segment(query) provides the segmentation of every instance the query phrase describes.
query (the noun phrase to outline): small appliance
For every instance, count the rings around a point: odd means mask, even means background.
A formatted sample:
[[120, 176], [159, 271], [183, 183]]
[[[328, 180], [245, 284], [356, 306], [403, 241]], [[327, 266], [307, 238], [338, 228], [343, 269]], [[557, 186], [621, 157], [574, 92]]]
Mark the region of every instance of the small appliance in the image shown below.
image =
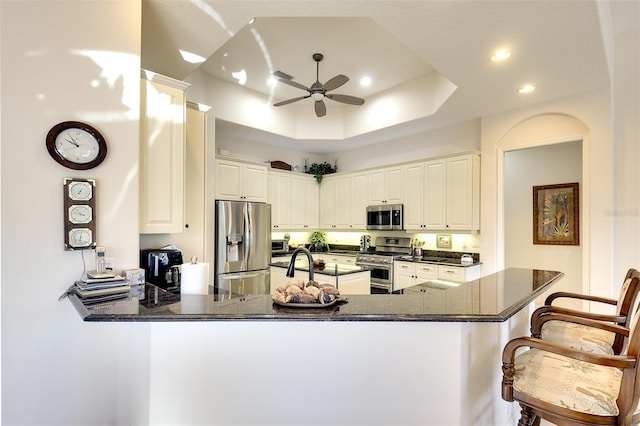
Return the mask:
[[404, 230], [403, 213], [403, 204], [384, 204], [380, 205], [369, 205], [366, 210], [367, 216], [367, 230]]
[[370, 248], [371, 242], [371, 237], [372, 236], [364, 234], [366, 235], [361, 235], [360, 240], [360, 252], [368, 252]]
[[289, 252], [289, 240], [287, 239], [272, 239], [271, 244], [271, 249], [272, 255], [283, 254], [288, 254]]
[[182, 252], [178, 249], [145, 249], [140, 251], [140, 267], [145, 270], [145, 277], [146, 281], [159, 287], [170, 290], [179, 289], [180, 285], [180, 267], [183, 263]]

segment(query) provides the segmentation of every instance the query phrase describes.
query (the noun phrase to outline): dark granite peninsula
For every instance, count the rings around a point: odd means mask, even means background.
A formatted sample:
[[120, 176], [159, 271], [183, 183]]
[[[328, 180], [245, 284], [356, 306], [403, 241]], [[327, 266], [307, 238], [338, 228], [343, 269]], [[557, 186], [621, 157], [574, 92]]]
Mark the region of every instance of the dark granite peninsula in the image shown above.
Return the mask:
[[[269, 424], [300, 425], [308, 418], [327, 425], [345, 424], [342, 410], [338, 418], [320, 404], [320, 415], [312, 410], [329, 395], [333, 404], [349, 407], [358, 406], [366, 413], [366, 421], [353, 421], [348, 424], [493, 425], [516, 424], [511, 419], [519, 408], [506, 404], [499, 397], [501, 388], [500, 359], [502, 348], [511, 338], [528, 334], [530, 317], [536, 296], [553, 289], [553, 284], [564, 275], [560, 272], [525, 269], [508, 269], [470, 282], [460, 283], [433, 280], [406, 289], [404, 294], [347, 295], [348, 302], [325, 308], [286, 308], [274, 305], [270, 295], [244, 296], [221, 294], [181, 297], [150, 285], [142, 286], [143, 291], [118, 302], [86, 306], [74, 295], [68, 296], [84, 320], [123, 330], [148, 330], [152, 386], [155, 400], [149, 424], [233, 424], [229, 417], [222, 418], [220, 412], [206, 411], [206, 418], [191, 410], [180, 410], [178, 419], [166, 389], [207, 389], [212, 381], [231, 390], [239, 383], [259, 384], [252, 402], [268, 401], [269, 406], [278, 407], [279, 422], [270, 409], [262, 409]], [[379, 422], [371, 401], [380, 401], [379, 407], [389, 402], [385, 397], [391, 391], [396, 397], [384, 411], [395, 415]], [[210, 392], [193, 392], [192, 400], [203, 406], [212, 403]], [[294, 411], [310, 390], [321, 396], [303, 404], [304, 411]], [[248, 353], [251, 362], [236, 364], [239, 354]], [[284, 410], [279, 409], [285, 400], [294, 402]], [[414, 414], [402, 417], [410, 405]], [[257, 376], [267, 385], [261, 388]], [[241, 400], [245, 393], [236, 393]]]
[[270, 295], [226, 295], [216, 294], [179, 296], [147, 284], [143, 292], [132, 291], [128, 298], [87, 306], [76, 296], [70, 293], [69, 298], [85, 321], [223, 321], [231, 320], [308, 321], [406, 321], [451, 322], [503, 322], [522, 309], [564, 275], [560, 272], [540, 270], [510, 268], [473, 281], [462, 283], [439, 280], [433, 280], [405, 289], [403, 294], [347, 295], [347, 301], [327, 307], [297, 308], [280, 306], [273, 303]]

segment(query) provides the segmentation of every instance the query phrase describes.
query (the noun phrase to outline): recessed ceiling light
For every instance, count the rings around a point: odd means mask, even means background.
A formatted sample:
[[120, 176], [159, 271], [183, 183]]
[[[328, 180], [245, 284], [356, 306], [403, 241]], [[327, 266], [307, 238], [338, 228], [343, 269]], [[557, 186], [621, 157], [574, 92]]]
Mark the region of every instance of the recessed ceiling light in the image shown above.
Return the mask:
[[366, 87], [370, 86], [372, 82], [371, 78], [367, 76], [360, 78], [360, 85]]
[[531, 93], [532, 92], [536, 90], [536, 87], [532, 85], [524, 85], [518, 89], [518, 93], [525, 94]]
[[490, 58], [490, 60], [494, 62], [498, 62], [503, 61], [509, 58], [511, 54], [511, 52], [505, 49], [501, 49], [503, 50], [498, 50], [494, 52]]

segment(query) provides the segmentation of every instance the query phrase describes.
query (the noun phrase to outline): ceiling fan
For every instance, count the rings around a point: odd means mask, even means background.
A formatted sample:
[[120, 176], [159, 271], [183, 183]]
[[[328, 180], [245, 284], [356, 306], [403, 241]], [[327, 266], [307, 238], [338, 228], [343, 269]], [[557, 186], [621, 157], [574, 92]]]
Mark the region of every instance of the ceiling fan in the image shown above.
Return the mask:
[[326, 98], [335, 101], [352, 105], [361, 105], [365, 103], [364, 99], [353, 96], [338, 94], [328, 94], [327, 92], [337, 89], [346, 83], [350, 79], [346, 76], [341, 74], [334, 77], [329, 80], [323, 85], [319, 80], [319, 64], [323, 59], [323, 55], [319, 53], [315, 53], [312, 57], [317, 64], [317, 75], [316, 82], [312, 84], [310, 88], [305, 87], [305, 86], [290, 79], [282, 78], [277, 79], [282, 83], [307, 91], [308, 95], [290, 99], [273, 104], [276, 107], [288, 104], [311, 97], [315, 101], [314, 105], [317, 118], [326, 115], [326, 106], [322, 99]]

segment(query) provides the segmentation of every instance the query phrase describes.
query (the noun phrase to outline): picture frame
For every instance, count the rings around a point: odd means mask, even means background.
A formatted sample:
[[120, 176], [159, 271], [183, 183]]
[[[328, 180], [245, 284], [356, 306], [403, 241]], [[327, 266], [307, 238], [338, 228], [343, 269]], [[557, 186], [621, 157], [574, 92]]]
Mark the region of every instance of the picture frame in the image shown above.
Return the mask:
[[437, 234], [436, 237], [436, 244], [437, 248], [452, 248], [452, 238], [451, 234]]
[[579, 236], [580, 232], [579, 223], [579, 183], [560, 184], [537, 186], [533, 186], [533, 244], [562, 245], [580, 245]]

